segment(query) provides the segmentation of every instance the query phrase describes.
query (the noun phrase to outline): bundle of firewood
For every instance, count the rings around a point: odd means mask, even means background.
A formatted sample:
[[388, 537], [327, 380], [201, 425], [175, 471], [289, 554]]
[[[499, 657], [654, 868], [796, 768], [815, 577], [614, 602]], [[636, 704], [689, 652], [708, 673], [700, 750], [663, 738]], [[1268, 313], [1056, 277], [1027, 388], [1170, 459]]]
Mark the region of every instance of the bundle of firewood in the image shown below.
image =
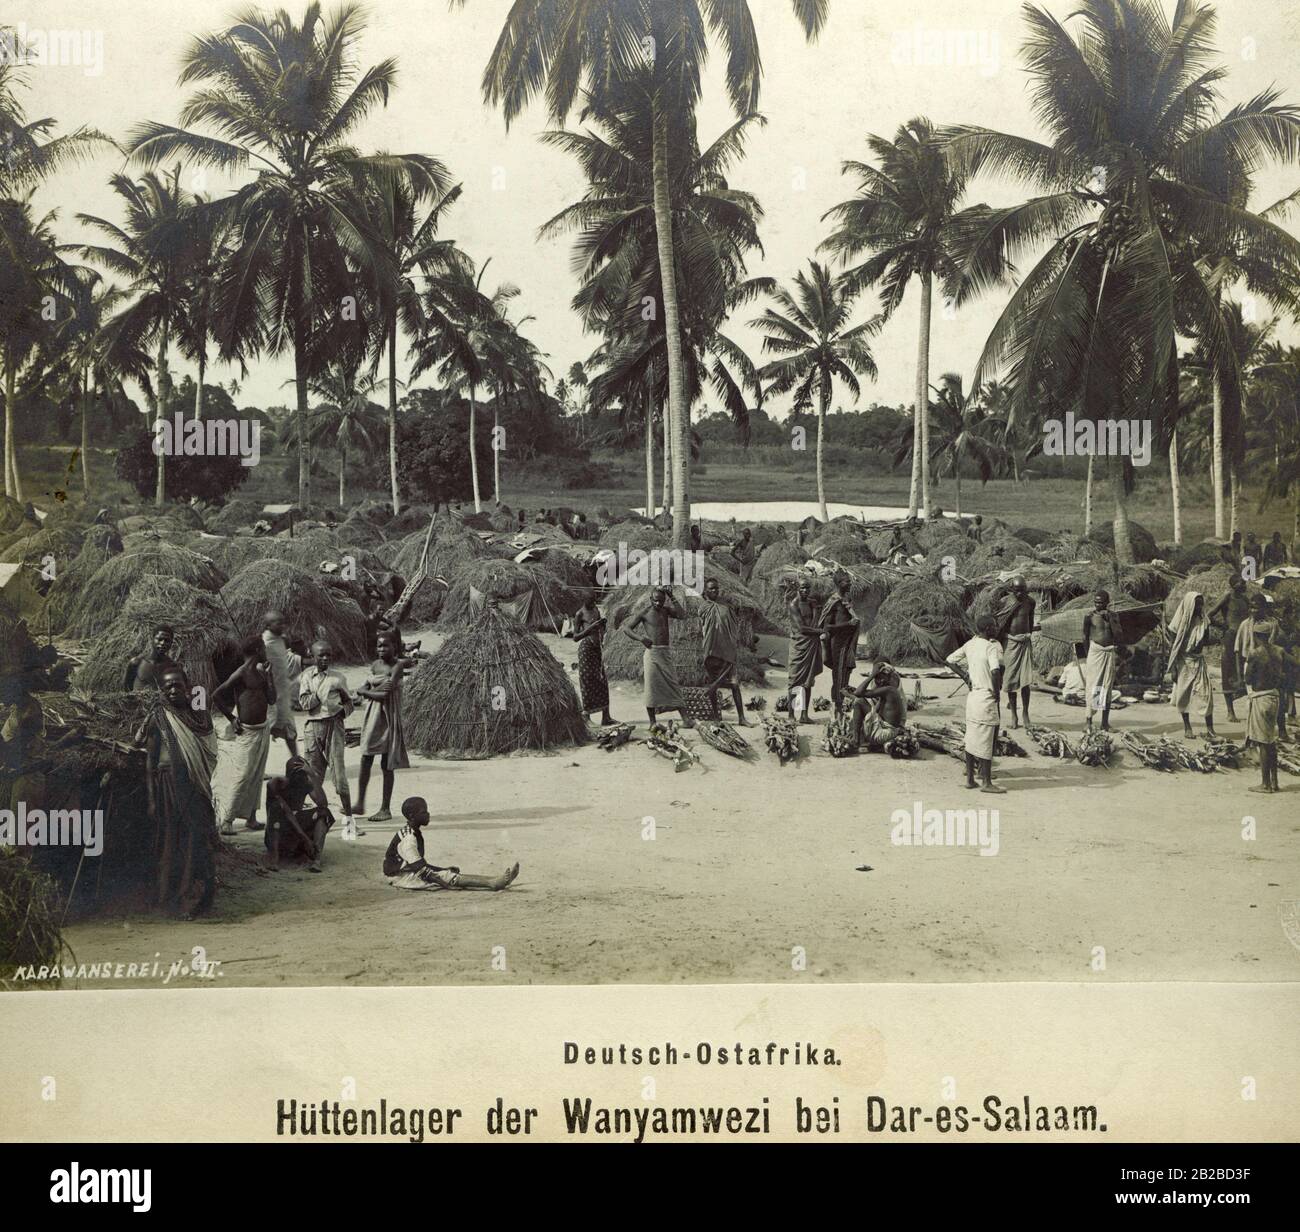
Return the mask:
[[606, 751], [610, 751], [628, 742], [633, 734], [633, 725], [629, 723], [621, 723], [601, 728], [596, 735], [595, 740], [599, 747]]
[[[936, 751], [946, 753], [961, 760], [965, 759], [965, 735], [963, 730], [951, 724], [929, 724], [913, 723], [911, 727], [920, 746]], [[1028, 752], [1000, 727], [995, 740], [994, 757], [1026, 757]]]
[[651, 724], [646, 742], [651, 751], [674, 762], [675, 771], [679, 772], [700, 761], [698, 755], [679, 738], [676, 721], [670, 721], [666, 724]]
[[799, 756], [799, 740], [796, 726], [793, 720], [787, 717], [764, 718], [763, 723], [765, 730], [765, 744], [769, 751], [775, 754], [782, 765]]

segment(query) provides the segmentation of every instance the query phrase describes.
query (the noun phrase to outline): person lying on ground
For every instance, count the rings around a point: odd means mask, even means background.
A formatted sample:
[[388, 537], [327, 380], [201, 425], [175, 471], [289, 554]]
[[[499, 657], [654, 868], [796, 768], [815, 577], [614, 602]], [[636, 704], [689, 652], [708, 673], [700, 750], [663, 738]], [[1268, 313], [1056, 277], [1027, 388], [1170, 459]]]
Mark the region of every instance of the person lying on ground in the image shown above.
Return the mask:
[[422, 830], [430, 821], [426, 800], [422, 797], [409, 797], [402, 803], [401, 810], [406, 823], [393, 837], [386, 851], [383, 862], [383, 874], [394, 888], [414, 890], [504, 890], [517, 878], [520, 865], [516, 863], [497, 877], [463, 873], [455, 866], [436, 866], [425, 861], [425, 848]]

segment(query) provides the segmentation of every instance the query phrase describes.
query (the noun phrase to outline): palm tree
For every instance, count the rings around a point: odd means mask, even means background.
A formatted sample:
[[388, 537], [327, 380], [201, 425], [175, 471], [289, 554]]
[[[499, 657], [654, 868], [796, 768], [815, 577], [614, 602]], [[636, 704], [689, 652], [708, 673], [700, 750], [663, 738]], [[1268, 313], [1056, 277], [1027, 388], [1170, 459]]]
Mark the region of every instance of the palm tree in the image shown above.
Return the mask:
[[15, 433], [15, 415], [21, 383], [27, 393], [49, 376], [50, 367], [61, 361], [59, 338], [70, 320], [69, 307], [78, 291], [74, 270], [62, 259], [53, 229], [56, 214], [34, 215], [30, 199], [0, 198], [0, 372], [3, 376], [4, 400], [4, 456], [5, 494], [19, 500], [24, 499]]
[[448, 174], [442, 163], [430, 160], [429, 179], [436, 191], [429, 209], [421, 219], [418, 213], [425, 197], [420, 184], [390, 176], [374, 185], [376, 211], [372, 216], [393, 270], [393, 280], [381, 288], [383, 298], [384, 338], [388, 361], [388, 441], [390, 490], [394, 516], [400, 511], [397, 466], [397, 353], [399, 322], [410, 338], [420, 334], [420, 288], [416, 280], [438, 279], [454, 267], [468, 268], [468, 258], [449, 240], [437, 239], [438, 228], [447, 209], [461, 197], [461, 185], [448, 186]]
[[[514, 0], [483, 78], [484, 97], [501, 107], [508, 125], [538, 93], [544, 92], [552, 121], [563, 124], [585, 83], [590, 94], [599, 94], [639, 75], [648, 76], [653, 119], [651, 163], [656, 241], [666, 342], [669, 419], [674, 447], [673, 519], [675, 544], [685, 549], [689, 541], [690, 422], [670, 186], [670, 128], [673, 118], [692, 111], [701, 93], [703, 69], [712, 37], [727, 53], [726, 81], [729, 100], [738, 117], [757, 110], [762, 66], [749, 0]], [[790, 0], [793, 12], [810, 41], [826, 21], [829, 0]]]
[[1251, 468], [1267, 475], [1260, 506], [1264, 510], [1274, 501], [1290, 498], [1292, 505], [1292, 561], [1296, 559], [1300, 544], [1300, 348], [1271, 343], [1265, 349], [1257, 373], [1261, 422], [1255, 450], [1249, 460], [1256, 464]]
[[[339, 452], [339, 475], [338, 502], [340, 509], [346, 505], [346, 470], [349, 453], [372, 452], [383, 428], [370, 396], [378, 390], [378, 382], [372, 377], [362, 375], [354, 357], [339, 360], [310, 381], [311, 392], [322, 401], [308, 416], [309, 445], [330, 444]], [[287, 444], [297, 444], [298, 420], [290, 419], [283, 425], [281, 439]]]
[[[957, 126], [944, 133], [948, 157], [959, 175], [1010, 174], [1044, 193], [1010, 209], [978, 209], [961, 244], [959, 300], [1007, 280], [1019, 255], [1050, 245], [1017, 286], [988, 339], [973, 379], [979, 384], [999, 370], [1013, 373], [1015, 413], [1047, 400], [1081, 418], [1152, 419], [1163, 438], [1176, 396], [1177, 333], [1200, 338], [1219, 371], [1223, 397], [1230, 403], [1240, 400], [1230, 346], [1203, 257], [1236, 252], [1244, 270], [1273, 272], [1261, 293], [1300, 281], [1300, 243], [1271, 221], [1235, 203], [1225, 189], [1270, 157], [1290, 162], [1300, 153], [1300, 112], [1269, 90], [1219, 116], [1216, 89], [1226, 70], [1212, 63], [1215, 15], [1201, 0], [1180, 0], [1171, 19], [1157, 0], [1081, 0], [1076, 11], [1084, 26], [1075, 38], [1056, 17], [1030, 4], [1023, 10], [1030, 30], [1025, 46], [1037, 118], [1050, 134], [1051, 145], [974, 126]], [[1110, 459], [1117, 552], [1124, 563], [1131, 561], [1126, 502], [1133, 471], [1126, 460]]]
[[796, 275], [793, 292], [780, 288], [772, 293], [780, 310], [769, 308], [751, 324], [764, 334], [763, 353], [776, 357], [759, 370], [759, 377], [766, 382], [765, 397], [794, 392], [794, 411], [804, 410], [816, 404], [818, 431], [816, 458], [819, 516], [824, 523], [828, 519], [823, 470], [826, 414], [837, 377], [849, 390], [856, 402], [860, 392], [858, 374], [874, 379], [878, 373], [866, 339], [878, 331], [883, 320], [879, 316], [855, 326], [850, 325], [854, 297], [846, 283], [834, 279], [827, 267], [813, 260], [807, 272]]
[[[131, 153], [147, 166], [179, 156], [235, 175], [256, 166], [257, 176], [222, 202], [239, 237], [221, 284], [219, 310], [224, 326], [222, 356], [253, 345], [294, 355], [299, 461], [299, 505], [309, 503], [310, 476], [307, 426], [309, 379], [324, 361], [321, 337], [336, 328], [340, 305], [357, 299], [360, 281], [370, 284], [372, 305], [380, 300], [378, 289], [396, 284], [394, 263], [366, 212], [364, 184], [397, 177], [430, 192], [438, 191], [440, 165], [422, 155], [360, 154], [348, 140], [373, 109], [386, 104], [396, 78], [396, 63], [389, 59], [362, 70], [353, 51], [363, 28], [363, 9], [345, 2], [326, 17], [314, 1], [296, 25], [288, 12], [247, 12], [226, 30], [195, 40], [184, 57], [180, 83], [200, 86], [181, 109], [181, 127], [148, 121], [132, 133]], [[192, 131], [191, 126], [206, 126], [212, 133]]]
[[[947, 472], [955, 481], [955, 510], [958, 517], [962, 514], [961, 493], [962, 465], [973, 465], [982, 483], [986, 484], [1007, 459], [1008, 450], [996, 441], [991, 431], [994, 421], [984, 408], [982, 400], [965, 397], [961, 375], [947, 372], [933, 388], [934, 396], [927, 406], [931, 422], [926, 438], [937, 437], [935, 448], [938, 473]], [[915, 424], [904, 424], [895, 465], [910, 453], [915, 454]]]
[[[180, 185], [180, 167], [162, 175], [150, 172], [137, 181], [118, 173], [109, 182], [125, 207], [126, 220], [123, 226], [94, 215], [79, 214], [80, 222], [103, 235], [108, 243], [79, 245], [81, 255], [126, 280], [133, 300], [119, 315], [113, 329], [121, 336], [116, 344], [126, 352], [155, 344], [157, 383], [154, 395], [155, 429], [163, 422], [171, 391], [167, 349], [179, 330], [191, 289], [186, 284], [186, 275], [195, 250], [196, 231], [189, 211], [195, 200]], [[165, 490], [165, 454], [158, 452], [155, 505], [162, 508]]]
[[921, 437], [921, 448], [914, 451], [909, 516], [916, 516], [919, 506], [931, 517], [928, 432], [929, 361], [933, 284], [936, 277], [951, 290], [958, 275], [953, 246], [971, 215], [957, 210], [967, 180], [947, 160], [929, 120], [918, 116], [900, 127], [892, 141], [870, 134], [867, 143], [879, 166], [852, 160], [844, 162], [842, 170], [859, 178], [858, 195], [835, 206], [825, 217], [835, 220], [836, 228], [821, 246], [847, 263], [869, 253], [866, 260], [849, 268], [843, 276], [852, 294], [880, 286], [884, 319], [889, 319], [900, 305], [913, 278], [920, 283], [918, 355], [915, 383], [914, 430]]

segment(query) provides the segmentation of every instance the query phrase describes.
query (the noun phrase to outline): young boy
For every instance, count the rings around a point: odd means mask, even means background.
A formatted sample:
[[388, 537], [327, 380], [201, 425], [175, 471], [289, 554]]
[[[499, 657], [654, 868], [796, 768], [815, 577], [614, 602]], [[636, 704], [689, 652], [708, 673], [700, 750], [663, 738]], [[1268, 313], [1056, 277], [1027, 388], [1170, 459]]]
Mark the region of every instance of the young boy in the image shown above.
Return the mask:
[[455, 866], [435, 866], [426, 862], [422, 828], [430, 822], [426, 800], [421, 797], [409, 797], [402, 803], [401, 810], [407, 824], [394, 835], [384, 856], [383, 873], [394, 888], [414, 890], [437, 890], [446, 889], [499, 891], [508, 887], [519, 874], [519, 863], [515, 864], [498, 877], [464, 874]]
[[[306, 859], [309, 871], [320, 872], [325, 840], [334, 819], [327, 806], [327, 800], [319, 780], [300, 756], [289, 756], [283, 775], [269, 778], [266, 790], [267, 828], [265, 837], [266, 867], [278, 872], [281, 857], [293, 860]], [[305, 807], [308, 796], [313, 801], [315, 809]]]
[[390, 807], [396, 769], [409, 768], [401, 715], [401, 687], [403, 671], [414, 663], [413, 659], [400, 657], [401, 644], [400, 635], [395, 629], [381, 629], [378, 635], [378, 658], [371, 666], [369, 675], [357, 694], [366, 700], [361, 739], [361, 764], [358, 789], [357, 812], [364, 815], [364, 801], [375, 757], [381, 757], [382, 807], [367, 820], [375, 822], [391, 820]]
[[300, 676], [300, 706], [306, 714], [304, 754], [314, 773], [324, 783], [328, 774], [340, 799], [344, 821], [344, 838], [353, 839], [356, 835], [345, 763], [344, 719], [352, 712], [353, 702], [342, 673], [332, 667], [332, 648], [325, 640], [318, 640], [312, 645], [313, 662]]

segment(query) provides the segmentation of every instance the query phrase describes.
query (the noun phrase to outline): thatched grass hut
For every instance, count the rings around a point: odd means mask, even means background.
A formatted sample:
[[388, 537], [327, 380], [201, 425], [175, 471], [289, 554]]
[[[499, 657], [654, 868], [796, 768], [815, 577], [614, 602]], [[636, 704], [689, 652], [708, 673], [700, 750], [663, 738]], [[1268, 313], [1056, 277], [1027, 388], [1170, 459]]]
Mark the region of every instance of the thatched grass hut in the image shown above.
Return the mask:
[[[417, 590], [407, 621], [419, 626], [430, 625], [439, 620], [449, 589], [433, 580], [441, 576], [450, 583], [459, 570], [472, 561], [500, 558], [500, 550], [475, 533], [440, 518], [429, 544], [426, 566], [429, 579]], [[375, 553], [379, 560], [388, 560], [391, 571], [409, 581], [418, 571], [425, 544], [428, 522], [425, 527], [411, 533], [397, 543], [394, 551], [379, 550]]]
[[842, 565], [875, 564], [881, 559], [870, 548], [863, 533], [845, 526], [843, 523], [833, 522], [812, 542], [810, 555], [825, 561]]
[[1167, 559], [1170, 567], [1180, 573], [1189, 574], [1200, 572], [1225, 562], [1223, 546], [1216, 542], [1202, 542], [1173, 550]]
[[565, 616], [574, 614], [581, 605], [587, 589], [585, 574], [580, 586], [569, 586], [563, 573], [547, 560], [518, 563], [508, 558], [485, 557], [462, 562], [447, 576], [450, 586], [438, 617], [440, 625], [462, 625], [477, 620], [480, 615], [472, 610], [471, 590], [475, 590], [487, 598], [505, 602], [527, 595], [532, 595], [525, 622], [531, 628], [557, 632]]
[[158, 540], [109, 558], [85, 582], [70, 613], [69, 627], [80, 637], [87, 638], [102, 632], [122, 612], [127, 599], [142, 578], [149, 576], [178, 579], [200, 590], [216, 592], [226, 583], [226, 576], [209, 557], [184, 547]]
[[338, 660], [345, 663], [360, 663], [368, 658], [368, 649], [364, 616], [358, 604], [325, 585], [312, 573], [284, 561], [267, 559], [252, 562], [239, 570], [221, 590], [221, 596], [242, 638], [260, 631], [265, 613], [273, 608], [286, 615], [286, 639], [300, 639], [308, 645], [317, 637], [317, 626], [322, 626]]
[[537, 636], [519, 622], [495, 608], [487, 606], [471, 624], [455, 633], [405, 681], [402, 699], [405, 734], [410, 747], [428, 756], [478, 758], [530, 749], [543, 751], [586, 741], [587, 721], [568, 674]]
[[[1203, 595], [1207, 609], [1218, 603], [1228, 592], [1230, 578], [1239, 573], [1233, 566], [1223, 563], [1193, 574], [1179, 581], [1169, 592], [1165, 599], [1164, 612], [1166, 622], [1171, 621], [1185, 594], [1194, 591]], [[1247, 583], [1247, 593], [1252, 595], [1264, 589], [1256, 583]]]
[[82, 531], [74, 526], [55, 526], [34, 531], [30, 534], [16, 539], [0, 552], [0, 563], [40, 564], [43, 558], [48, 555], [54, 558], [57, 568], [68, 566], [80, 551], [84, 538]]
[[[1159, 556], [1158, 548], [1154, 535], [1139, 523], [1130, 520], [1128, 524], [1129, 536], [1135, 562], [1143, 563], [1149, 562]], [[1115, 551], [1113, 521], [1106, 520], [1095, 526], [1087, 538], [1113, 552]]]
[[206, 520], [207, 530], [217, 533], [228, 534], [238, 529], [251, 526], [264, 516], [262, 512], [262, 503], [245, 497], [235, 497], [230, 499], [222, 506], [209, 514]]
[[644, 551], [667, 548], [671, 546], [669, 533], [657, 530], [650, 523], [635, 521], [624, 521], [608, 527], [601, 535], [599, 541], [600, 546], [616, 549], [622, 544], [626, 544], [629, 551], [636, 549]]
[[798, 544], [794, 538], [787, 538], [774, 541], [764, 548], [756, 560], [752, 576], [754, 581], [762, 581], [776, 577], [785, 569], [791, 566], [802, 567], [809, 557], [809, 551]]
[[866, 637], [869, 657], [884, 657], [899, 665], [920, 665], [942, 663], [947, 655], [972, 636], [973, 629], [961, 604], [962, 588], [929, 576], [903, 577], [883, 601]]
[[50, 627], [54, 632], [63, 632], [69, 625], [80, 593], [94, 572], [111, 557], [122, 553], [124, 549], [123, 540], [114, 527], [101, 525], [87, 527], [80, 551], [70, 562], [58, 566], [55, 579], [48, 592], [48, 615]]
[[240, 636], [218, 597], [176, 578], [147, 575], [138, 579], [121, 612], [87, 647], [85, 661], [72, 678], [77, 685], [88, 690], [113, 692], [123, 689], [127, 664], [148, 650], [155, 625], [168, 624], [176, 633], [172, 657], [186, 669], [191, 685], [200, 685], [211, 693], [220, 682], [219, 668], [237, 649]]

